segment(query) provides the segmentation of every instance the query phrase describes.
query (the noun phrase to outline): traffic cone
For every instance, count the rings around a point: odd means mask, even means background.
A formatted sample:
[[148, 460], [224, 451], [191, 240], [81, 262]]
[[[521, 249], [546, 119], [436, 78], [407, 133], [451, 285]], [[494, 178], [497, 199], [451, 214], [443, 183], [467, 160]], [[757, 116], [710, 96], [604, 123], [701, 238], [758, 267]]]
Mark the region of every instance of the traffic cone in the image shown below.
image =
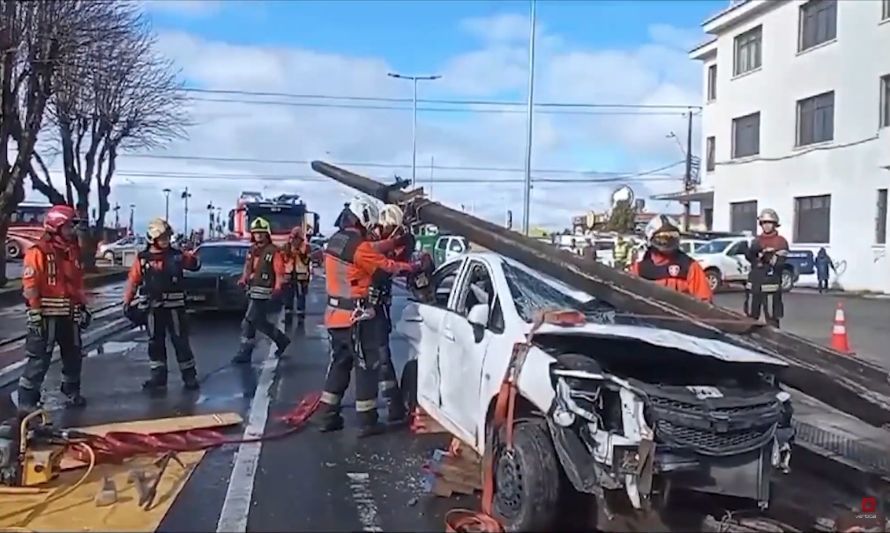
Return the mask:
[[838, 302], [832, 331], [831, 346], [834, 350], [847, 355], [853, 355], [854, 352], [850, 349], [850, 345], [845, 322], [845, 315], [842, 302]]

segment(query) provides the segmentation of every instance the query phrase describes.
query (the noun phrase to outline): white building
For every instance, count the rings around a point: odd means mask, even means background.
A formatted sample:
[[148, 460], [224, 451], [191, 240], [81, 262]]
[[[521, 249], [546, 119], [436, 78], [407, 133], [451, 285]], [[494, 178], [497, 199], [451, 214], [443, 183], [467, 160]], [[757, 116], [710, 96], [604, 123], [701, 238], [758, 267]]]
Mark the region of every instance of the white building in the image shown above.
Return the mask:
[[712, 218], [714, 230], [755, 230], [758, 210], [772, 206], [783, 220], [780, 230], [796, 250], [826, 248], [839, 267], [838, 283], [845, 289], [890, 292], [890, 258], [888, 254], [888, 189], [890, 185], [890, 0], [747, 0], [731, 2], [731, 6], [702, 23], [713, 39], [690, 52], [691, 57], [703, 63], [702, 160], [701, 185], [685, 198], [701, 203], [703, 213]]

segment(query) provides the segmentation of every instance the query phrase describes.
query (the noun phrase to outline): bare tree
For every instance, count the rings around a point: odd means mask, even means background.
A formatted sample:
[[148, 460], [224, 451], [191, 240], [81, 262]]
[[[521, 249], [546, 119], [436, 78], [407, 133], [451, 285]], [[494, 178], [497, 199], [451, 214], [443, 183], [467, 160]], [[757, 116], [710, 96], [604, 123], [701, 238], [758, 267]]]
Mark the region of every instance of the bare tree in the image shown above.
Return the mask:
[[[95, 248], [102, 235], [105, 218], [110, 209], [109, 195], [119, 153], [134, 149], [152, 149], [185, 135], [184, 94], [172, 63], [156, 53], [156, 38], [140, 12], [131, 5], [119, 4], [116, 13], [125, 23], [128, 30], [116, 39], [96, 43], [85, 52], [81, 62], [71, 67], [77, 76], [63, 76], [52, 99], [51, 116], [58, 133], [58, 149], [61, 153], [66, 186], [64, 194], [53, 186], [50, 175], [41, 159], [35, 158], [43, 176], [34, 171], [31, 176], [33, 186], [50, 200], [74, 202], [81, 213], [90, 213], [92, 190], [96, 191], [98, 210], [93, 226], [83, 243], [84, 259], [88, 265], [94, 264]], [[84, 84], [70, 80], [89, 80]]]
[[[75, 60], [82, 50], [107, 37], [116, 35], [119, 29], [108, 15], [111, 10], [111, 3], [82, 0], [44, 0], [37, 2], [21, 2], [13, 0], [0, 0], [0, 105], [0, 242], [5, 243], [11, 215], [24, 197], [23, 179], [31, 172], [31, 160], [55, 81], [61, 69]], [[6, 247], [0, 248], [0, 285], [5, 285]]]

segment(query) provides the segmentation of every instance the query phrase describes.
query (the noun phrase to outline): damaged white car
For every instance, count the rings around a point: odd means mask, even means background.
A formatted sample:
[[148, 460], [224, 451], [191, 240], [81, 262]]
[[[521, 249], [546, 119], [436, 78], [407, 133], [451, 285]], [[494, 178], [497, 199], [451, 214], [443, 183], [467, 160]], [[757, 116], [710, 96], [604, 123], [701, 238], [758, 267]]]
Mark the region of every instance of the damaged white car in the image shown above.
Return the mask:
[[[572, 490], [595, 495], [607, 516], [616, 497], [639, 509], [659, 509], [672, 489], [688, 489], [756, 500], [762, 507], [769, 503], [769, 478], [774, 469], [787, 471], [793, 438], [790, 397], [780, 389], [778, 375], [785, 365], [778, 359], [719, 340], [690, 336], [617, 316], [614, 308], [495, 253], [470, 253], [443, 264], [430, 280], [435, 297], [426, 302], [410, 301], [396, 329], [408, 338], [412, 355], [402, 374], [406, 394], [441, 425], [480, 454], [491, 453], [495, 470], [495, 510], [511, 531], [546, 530], [556, 523], [559, 499]], [[580, 326], [542, 325], [536, 332], [519, 376], [513, 452], [508, 453], [490, 427], [495, 400], [516, 342], [524, 342], [536, 311], [548, 308], [581, 310], [588, 320]]]

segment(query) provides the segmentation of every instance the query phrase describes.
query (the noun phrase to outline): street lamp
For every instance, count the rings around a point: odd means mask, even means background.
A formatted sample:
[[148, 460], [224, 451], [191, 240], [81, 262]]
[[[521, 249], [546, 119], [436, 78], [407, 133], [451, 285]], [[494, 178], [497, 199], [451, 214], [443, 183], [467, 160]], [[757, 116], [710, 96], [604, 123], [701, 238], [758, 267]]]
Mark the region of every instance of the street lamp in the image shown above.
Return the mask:
[[412, 124], [412, 184], [416, 184], [416, 140], [417, 118], [417, 85], [418, 81], [433, 81], [441, 78], [441, 75], [421, 76], [413, 76], [403, 75], [396, 73], [386, 73], [390, 77], [400, 79], [411, 80], [413, 84], [412, 113], [413, 113]]
[[135, 234], [134, 229], [134, 220], [135, 204], [130, 204], [129, 206], [130, 210], [129, 223], [129, 232], [132, 236], [133, 235]]
[[169, 197], [171, 190], [172, 189], [166, 188], [162, 190], [165, 194], [165, 219], [169, 224]]
[[189, 191], [187, 186], [181, 194], [181, 197], [184, 201], [184, 226], [183, 235], [188, 236], [188, 202], [190, 197], [192, 196]]
[[523, 198], [524, 202], [522, 231], [525, 235], [529, 236], [529, 219], [531, 184], [531, 172], [533, 128], [534, 84], [535, 50], [536, 8], [536, 0], [531, 0], [530, 37], [529, 47], [528, 82], [527, 125], [527, 138], [525, 159], [525, 166], [524, 193]]

